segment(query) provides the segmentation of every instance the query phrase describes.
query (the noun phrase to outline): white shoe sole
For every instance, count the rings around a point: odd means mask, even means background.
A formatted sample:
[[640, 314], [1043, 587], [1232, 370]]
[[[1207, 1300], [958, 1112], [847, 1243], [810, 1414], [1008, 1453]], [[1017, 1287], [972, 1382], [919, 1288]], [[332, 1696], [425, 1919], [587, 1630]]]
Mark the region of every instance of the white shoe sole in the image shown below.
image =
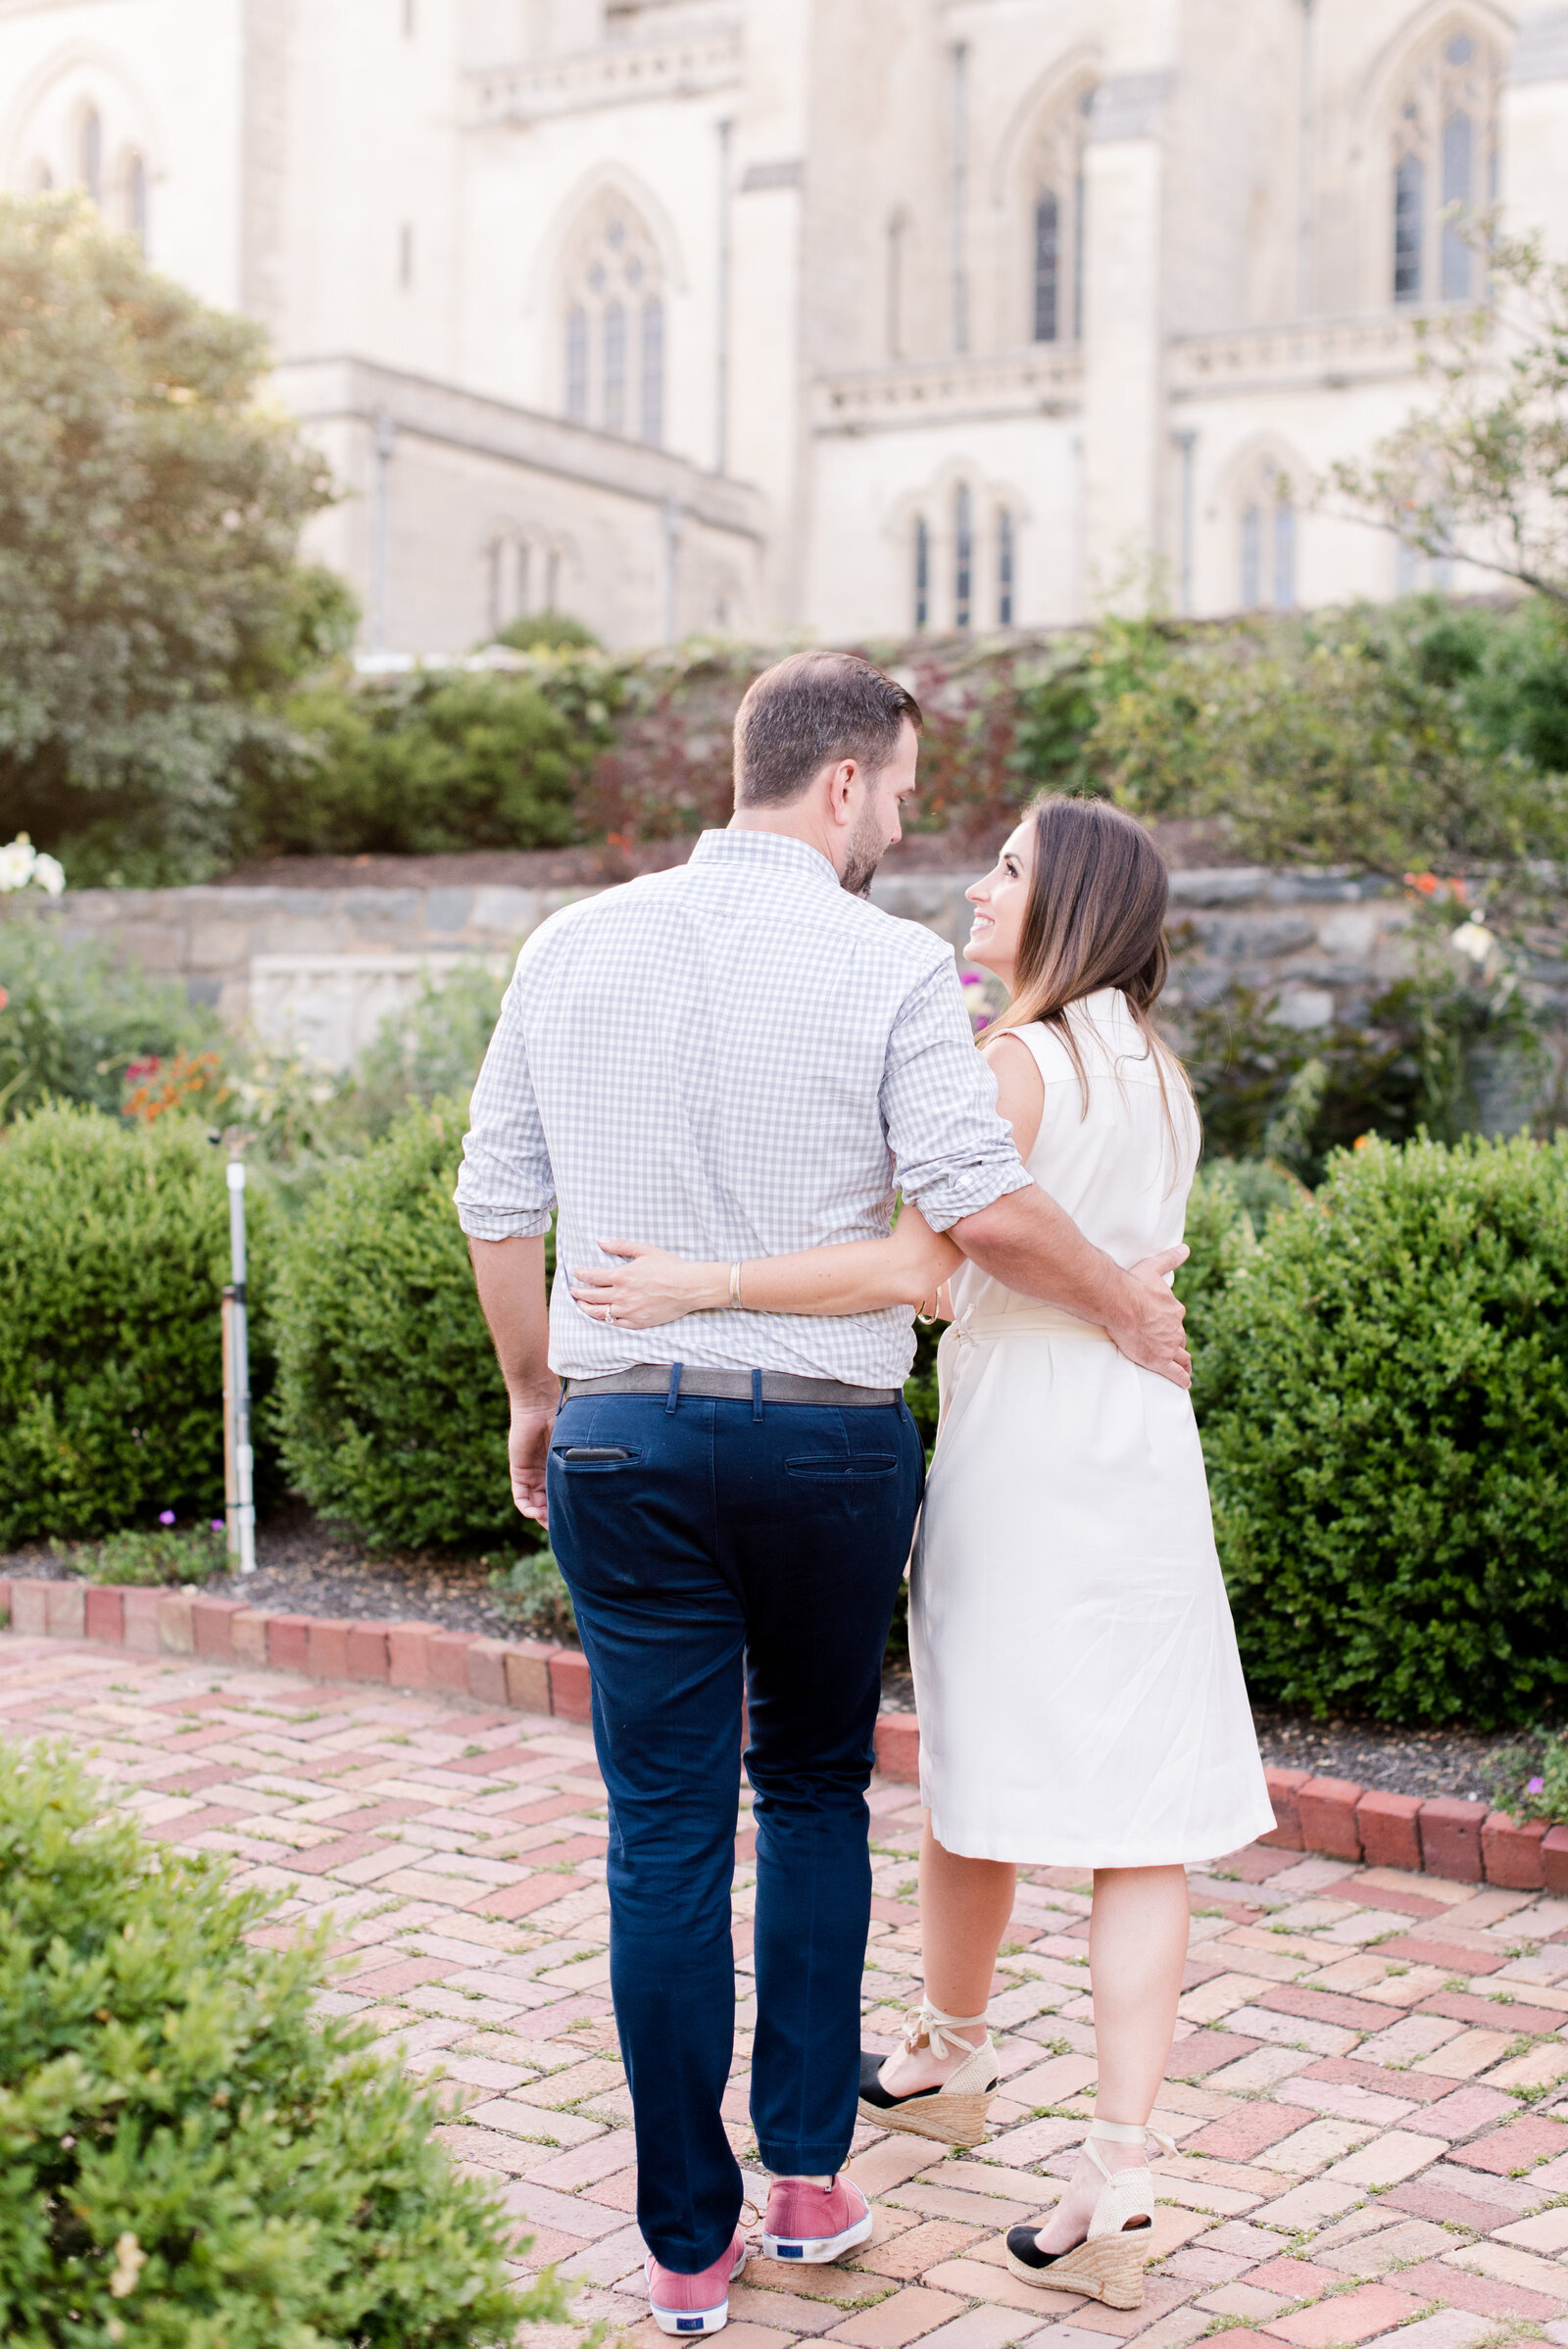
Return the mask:
[[[674, 2311], [662, 2309], [650, 2299], [650, 2312], [660, 2329], [667, 2335], [694, 2337], [699, 2334], [713, 2333], [724, 2328], [729, 2319], [727, 2288], [724, 2299], [712, 2308], [700, 2311]], [[731, 2285], [747, 2264], [744, 2253], [732, 2273], [730, 2279]]]
[[837, 2259], [869, 2239], [873, 2230], [873, 2214], [869, 2206], [862, 2219], [837, 2235], [817, 2238], [785, 2238], [762, 2232], [761, 2248], [765, 2256], [792, 2264], [823, 2264]]

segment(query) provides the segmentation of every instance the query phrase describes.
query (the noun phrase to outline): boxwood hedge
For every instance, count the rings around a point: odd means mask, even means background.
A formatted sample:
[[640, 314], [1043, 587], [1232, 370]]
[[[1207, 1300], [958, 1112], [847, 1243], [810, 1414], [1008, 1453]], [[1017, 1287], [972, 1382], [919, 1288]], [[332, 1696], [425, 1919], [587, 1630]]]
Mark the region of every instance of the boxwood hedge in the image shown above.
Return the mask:
[[[40, 1108], [0, 1135], [0, 1545], [51, 1535], [74, 1540], [153, 1521], [165, 1509], [205, 1518], [222, 1512], [223, 1475], [220, 1289], [229, 1269], [228, 1207], [222, 1160], [197, 1120], [176, 1116], [141, 1126], [80, 1105]], [[266, 1293], [272, 1251], [268, 1199], [252, 1194], [253, 1387], [264, 1397], [269, 1377]]]
[[379, 1546], [480, 1548], [496, 1541], [528, 1543], [528, 1530], [512, 1505], [508, 1462], [508, 1404], [452, 1200], [465, 1118], [449, 1103], [411, 1106], [382, 1143], [326, 1173], [291, 1236], [279, 1278], [278, 1426], [290, 1478], [321, 1514], [346, 1520]]
[[1193, 1388], [1213, 1493], [1217, 1536], [1253, 1697], [1401, 1722], [1523, 1723], [1562, 1704], [1568, 1668], [1568, 1137], [1552, 1143], [1368, 1144], [1335, 1158], [1316, 1197], [1274, 1218], [1218, 1298], [1205, 1300]]
[[433, 2095], [370, 2050], [367, 2029], [321, 2014], [324, 1935], [303, 1936], [281, 1950], [253, 1945], [270, 1896], [226, 1888], [221, 1861], [149, 1841], [125, 1816], [103, 1815], [100, 1796], [65, 1747], [23, 1757], [0, 1748], [0, 2336], [15, 2349], [143, 2343], [158, 2349], [322, 2349], [351, 2342], [387, 2349], [477, 2349], [514, 2341], [518, 2321], [566, 2315], [553, 2276], [521, 2294], [506, 2278], [513, 2224], [489, 2190], [455, 2172], [433, 2130], [443, 2115]]

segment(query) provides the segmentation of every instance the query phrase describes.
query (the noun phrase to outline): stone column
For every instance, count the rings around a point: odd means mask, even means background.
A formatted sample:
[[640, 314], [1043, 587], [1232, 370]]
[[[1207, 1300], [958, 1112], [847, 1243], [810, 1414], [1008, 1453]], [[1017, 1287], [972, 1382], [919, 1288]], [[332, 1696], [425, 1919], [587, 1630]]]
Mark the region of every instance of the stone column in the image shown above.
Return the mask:
[[1085, 159], [1086, 210], [1083, 358], [1084, 493], [1087, 592], [1091, 608], [1141, 609], [1149, 599], [1152, 565], [1158, 550], [1164, 439], [1162, 229], [1165, 169], [1161, 129], [1172, 74], [1162, 67], [1109, 74], [1096, 93]]
[[1553, 259], [1568, 259], [1568, 7], [1556, 1], [1523, 10], [1516, 46], [1505, 77], [1501, 100], [1501, 193], [1506, 227], [1512, 232], [1540, 230]]
[[731, 475], [760, 485], [770, 505], [766, 611], [758, 615], [769, 626], [800, 618], [804, 566], [806, 392], [803, 336], [805, 208], [808, 198], [811, 0], [747, 0], [745, 84], [724, 110], [732, 122], [727, 151], [731, 192], [729, 260], [728, 457]]

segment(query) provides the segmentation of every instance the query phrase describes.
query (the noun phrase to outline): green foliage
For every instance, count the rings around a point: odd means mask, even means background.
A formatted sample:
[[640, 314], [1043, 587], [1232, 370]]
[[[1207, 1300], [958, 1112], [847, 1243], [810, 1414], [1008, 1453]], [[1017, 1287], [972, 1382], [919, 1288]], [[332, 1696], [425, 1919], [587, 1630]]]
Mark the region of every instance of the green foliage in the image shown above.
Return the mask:
[[495, 1026], [507, 981], [478, 962], [461, 965], [439, 980], [426, 976], [411, 1005], [384, 1020], [376, 1038], [361, 1056], [339, 1098], [343, 1122], [369, 1139], [381, 1139], [411, 1101], [429, 1106], [438, 1099], [448, 1099], [465, 1111]]
[[294, 557], [300, 525], [330, 499], [323, 465], [292, 425], [256, 402], [269, 358], [261, 330], [150, 272], [132, 241], [109, 234], [83, 200], [0, 198], [0, 839], [24, 829], [64, 859], [70, 878], [150, 881], [197, 876], [225, 853], [237, 777], [289, 759], [288, 739], [268, 699], [345, 640], [350, 614], [346, 592], [324, 573], [302, 570]]
[[251, 851], [268, 854], [404, 854], [562, 846], [581, 836], [576, 803], [607, 733], [613, 679], [603, 664], [562, 655], [505, 670], [430, 669], [356, 685], [325, 681], [293, 695], [286, 712], [306, 758], [257, 774], [245, 794], [241, 834]]
[[553, 611], [518, 616], [498, 632], [491, 642], [521, 652], [601, 651], [600, 641], [586, 624], [567, 614]]
[[1457, 955], [1424, 953], [1413, 972], [1374, 995], [1362, 1019], [1305, 1032], [1279, 1021], [1273, 1002], [1245, 987], [1233, 987], [1215, 1003], [1184, 1015], [1183, 1047], [1209, 1148], [1220, 1156], [1274, 1160], [1310, 1185], [1318, 1181], [1329, 1153], [1371, 1134], [1401, 1142], [1421, 1130], [1453, 1141], [1479, 1124], [1483, 1084], [1499, 1062], [1529, 1071], [1541, 1052], [1535, 1019], [1505, 971], [1491, 977], [1464, 968]]
[[506, 1611], [536, 1636], [548, 1638], [575, 1635], [574, 1605], [553, 1551], [548, 1546], [540, 1550], [524, 1551], [492, 1569], [488, 1583]]
[[507, 1397], [477, 1298], [466, 1244], [451, 1203], [461, 1150], [462, 1117], [451, 1102], [412, 1107], [367, 1155], [330, 1168], [306, 1205], [280, 1273], [278, 1310], [278, 1426], [291, 1478], [321, 1514], [346, 1520], [370, 1542], [391, 1547], [475, 1549], [524, 1535], [510, 1496]]
[[350, 2341], [398, 2349], [471, 2349], [511, 2342], [519, 2320], [561, 2320], [567, 2312], [552, 2276], [522, 2296], [506, 2279], [509, 2221], [484, 2187], [453, 2171], [436, 2135], [436, 2100], [369, 2050], [368, 2031], [314, 2008], [324, 1983], [321, 1935], [276, 1952], [250, 1939], [270, 1905], [267, 1895], [227, 1890], [220, 1862], [147, 1840], [125, 1817], [102, 1816], [101, 1799], [65, 1747], [30, 1757], [0, 1753], [0, 2334], [17, 2349], [144, 2342], [157, 2349], [321, 2349]]
[[1462, 870], [1466, 863], [1559, 856], [1568, 848], [1568, 788], [1518, 759], [1491, 757], [1471, 726], [1463, 694], [1423, 668], [1381, 615], [1357, 609], [1299, 623], [1262, 623], [1228, 633], [1193, 632], [1099, 711], [1082, 755], [1089, 783], [1141, 816], [1219, 820], [1234, 847], [1259, 862], [1348, 863], [1398, 876], [1411, 869]]
[[[63, 1107], [37, 1110], [0, 1138], [0, 1543], [39, 1537], [84, 1538], [154, 1520], [164, 1508], [204, 1519], [220, 1513], [223, 1491], [220, 1296], [229, 1268], [228, 1211], [222, 1160], [194, 1120], [174, 1116], [149, 1127], [123, 1124], [86, 1108]], [[259, 1398], [268, 1389], [268, 1201], [252, 1194], [252, 1382]]]
[[1186, 1334], [1191, 1351], [1202, 1345], [1217, 1300], [1257, 1248], [1252, 1226], [1232, 1165], [1220, 1160], [1200, 1170], [1188, 1202], [1183, 1237], [1191, 1253], [1175, 1274], [1174, 1292], [1187, 1309]]
[[211, 1049], [221, 1034], [214, 1014], [188, 1003], [181, 986], [114, 969], [105, 954], [93, 945], [62, 937], [57, 915], [42, 908], [19, 909], [0, 921], [0, 1124], [52, 1099], [116, 1111], [123, 1099], [127, 1069], [135, 1062]]
[[54, 1553], [84, 1579], [97, 1584], [129, 1586], [199, 1585], [229, 1569], [230, 1561], [222, 1526], [210, 1522], [190, 1527], [159, 1526], [147, 1531], [128, 1529], [110, 1535], [101, 1543], [79, 1545], [71, 1550], [58, 1542], [52, 1544]]
[[1568, 1601], [1560, 1567], [1568, 1541], [1568, 1484], [1561, 1467], [1568, 1431], [1568, 1137], [1553, 1143], [1371, 1145], [1333, 1159], [1318, 1197], [1270, 1221], [1253, 1255], [1208, 1312], [1193, 1389], [1213, 1491], [1216, 1531], [1250, 1686], [1257, 1698], [1399, 1722], [1468, 1720], [1485, 1725], [1526, 1722], [1558, 1703], [1568, 1683]]

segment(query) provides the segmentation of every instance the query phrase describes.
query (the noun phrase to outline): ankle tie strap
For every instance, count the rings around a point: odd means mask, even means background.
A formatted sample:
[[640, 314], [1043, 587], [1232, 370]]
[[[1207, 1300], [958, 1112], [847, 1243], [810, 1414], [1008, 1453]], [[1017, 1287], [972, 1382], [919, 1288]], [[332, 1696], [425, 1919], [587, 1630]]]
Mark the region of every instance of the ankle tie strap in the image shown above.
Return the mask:
[[911, 2051], [923, 2044], [929, 2044], [933, 2056], [940, 2060], [960, 2050], [967, 2055], [976, 2052], [971, 2044], [955, 2036], [956, 2031], [983, 2026], [988, 2022], [986, 2013], [968, 2017], [950, 2015], [938, 2009], [929, 2001], [924, 2001], [905, 2031], [905, 2047]]
[[1097, 2119], [1092, 2124], [1084, 2148], [1089, 2157], [1107, 2180], [1120, 2173], [1112, 2172], [1098, 2149], [1101, 2143], [1147, 2146], [1151, 2138], [1165, 2155], [1175, 2155], [1177, 2148], [1174, 2139], [1150, 2126], [1120, 2124]]

